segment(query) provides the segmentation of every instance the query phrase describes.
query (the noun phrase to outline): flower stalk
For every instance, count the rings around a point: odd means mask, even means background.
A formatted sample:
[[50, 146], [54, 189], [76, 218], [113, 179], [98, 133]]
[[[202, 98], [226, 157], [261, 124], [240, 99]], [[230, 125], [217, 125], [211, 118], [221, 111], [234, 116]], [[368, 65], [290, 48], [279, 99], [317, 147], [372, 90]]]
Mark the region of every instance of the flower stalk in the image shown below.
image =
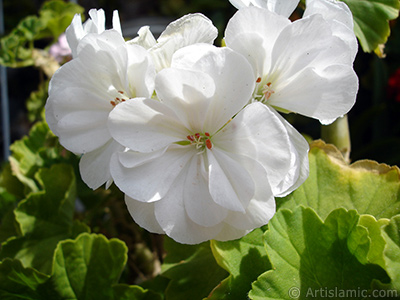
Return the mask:
[[321, 137], [325, 142], [333, 144], [339, 149], [343, 156], [346, 162], [349, 163], [350, 161], [351, 142], [347, 114], [335, 120], [332, 124], [326, 125], [321, 125]]

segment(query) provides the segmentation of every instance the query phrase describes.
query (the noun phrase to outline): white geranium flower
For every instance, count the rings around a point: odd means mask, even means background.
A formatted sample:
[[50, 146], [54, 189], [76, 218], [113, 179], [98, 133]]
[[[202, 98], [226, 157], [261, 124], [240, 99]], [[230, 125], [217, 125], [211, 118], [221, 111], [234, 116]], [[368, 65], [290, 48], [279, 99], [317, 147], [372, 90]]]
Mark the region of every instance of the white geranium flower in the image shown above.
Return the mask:
[[[250, 231], [267, 223], [275, 211], [274, 192], [280, 189], [285, 189], [305, 180], [308, 170], [307, 152], [309, 144], [287, 123], [282, 122], [281, 117], [261, 103], [254, 103], [245, 107], [254, 90], [255, 82], [252, 68], [244, 57], [230, 49], [198, 44], [181, 49], [173, 56], [171, 67], [160, 71], [156, 78], [156, 90], [159, 100], [140, 98], [122, 103], [110, 113], [109, 126], [112, 136], [130, 151], [114, 153], [111, 163], [111, 172], [117, 186], [125, 193], [128, 209], [136, 222], [151, 232], [165, 233], [179, 242], [192, 244], [211, 239], [224, 240], [239, 238]], [[180, 69], [179, 65], [192, 65], [193, 69]], [[179, 63], [177, 58], [190, 61]]]
[[[89, 33], [97, 33], [99, 34], [105, 31], [105, 14], [103, 9], [95, 10], [97, 9], [92, 9], [88, 12], [90, 17], [82, 26], [82, 20], [80, 14], [76, 14], [73, 19], [70, 25], [66, 30], [66, 35], [68, 43], [71, 49], [72, 55], [74, 58], [76, 55], [79, 42], [83, 37]], [[120, 24], [119, 15], [117, 9], [113, 13], [113, 20], [112, 18], [113, 29], [122, 35], [121, 25]]]
[[347, 113], [354, 104], [358, 87], [358, 79], [353, 69], [354, 54], [351, 48], [347, 43], [332, 32], [330, 23], [324, 20], [321, 14], [312, 14], [293, 23], [285, 17], [273, 13], [268, 10], [256, 7], [248, 7], [239, 10], [228, 23], [225, 34], [226, 45], [244, 55], [252, 65], [257, 84], [252, 98], [284, 112], [294, 112], [317, 119], [324, 124], [329, 124], [339, 117]]
[[159, 71], [164, 68], [170, 67], [172, 56], [177, 50], [186, 46], [198, 43], [205, 43], [212, 44], [218, 35], [218, 30], [207, 17], [199, 13], [194, 14], [188, 14], [169, 24], [160, 37], [156, 40], [150, 30], [149, 26], [145, 26], [141, 27], [136, 38], [135, 38], [127, 43], [139, 44], [147, 49], [151, 55], [156, 67], [156, 70]]
[[93, 190], [106, 182], [110, 183], [109, 161], [113, 152], [125, 149], [112, 139], [107, 126], [108, 114], [120, 103], [136, 97], [151, 97], [154, 90], [155, 69], [147, 52], [144, 48], [136, 45], [127, 45], [119, 32], [112, 30], [107, 30], [99, 34], [95, 33], [89, 33], [80, 41], [75, 58], [61, 67], [50, 80], [49, 95], [46, 105], [46, 118], [51, 130], [59, 137], [60, 143], [71, 152], [84, 154], [79, 165], [83, 179]]
[[228, 0], [232, 5], [238, 9], [245, 7], [253, 6], [267, 9], [278, 14], [283, 16], [288, 17], [292, 14], [295, 9], [300, 1], [301, 0]]

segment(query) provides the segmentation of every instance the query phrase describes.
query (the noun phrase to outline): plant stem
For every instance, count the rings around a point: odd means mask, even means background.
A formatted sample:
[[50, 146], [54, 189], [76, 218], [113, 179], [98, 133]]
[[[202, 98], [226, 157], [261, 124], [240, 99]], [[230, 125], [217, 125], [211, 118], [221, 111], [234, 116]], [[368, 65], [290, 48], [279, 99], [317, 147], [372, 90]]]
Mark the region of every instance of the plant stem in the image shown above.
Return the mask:
[[347, 114], [342, 117], [339, 117], [336, 121], [329, 125], [321, 125], [321, 137], [325, 142], [333, 144], [339, 149], [343, 156], [346, 162], [350, 163], [350, 157], [351, 145], [349, 129], [348, 120]]

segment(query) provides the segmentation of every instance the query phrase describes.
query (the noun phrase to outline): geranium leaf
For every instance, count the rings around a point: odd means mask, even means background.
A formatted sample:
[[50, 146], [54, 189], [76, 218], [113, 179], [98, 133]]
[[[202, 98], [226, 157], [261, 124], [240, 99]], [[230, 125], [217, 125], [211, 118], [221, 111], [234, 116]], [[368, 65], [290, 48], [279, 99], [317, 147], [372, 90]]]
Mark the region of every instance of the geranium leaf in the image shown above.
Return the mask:
[[279, 208], [287, 208], [293, 210], [296, 206], [301, 205], [312, 207], [321, 218], [326, 218], [329, 213], [333, 210], [340, 207], [348, 209], [356, 209], [359, 214], [369, 214], [378, 219], [383, 218], [390, 218], [395, 215], [400, 213], [400, 170], [396, 167], [390, 167], [386, 165], [367, 160], [355, 162], [351, 166], [345, 163], [340, 153], [334, 146], [325, 144], [321, 141], [317, 141], [311, 144], [309, 153], [310, 169], [310, 175], [303, 185], [291, 194], [286, 197], [281, 199], [277, 199], [277, 204]]
[[[374, 279], [384, 282], [390, 281], [386, 273], [379, 265], [366, 263], [371, 241], [368, 236], [368, 230], [364, 227], [358, 225], [359, 215], [354, 211], [347, 211], [341, 208], [333, 211], [323, 222], [311, 208], [298, 207], [294, 212], [284, 209], [278, 211], [269, 224], [269, 229], [265, 234], [265, 243], [267, 251], [274, 269], [266, 272], [259, 277], [257, 281], [253, 283], [253, 287], [249, 297], [256, 300], [265, 299], [305, 299], [310, 297], [319, 298], [323, 297], [321, 290], [326, 292], [331, 291], [361, 290], [366, 292], [371, 290], [371, 284]], [[362, 299], [358, 295], [355, 299]]]
[[60, 299], [112, 299], [113, 293], [112, 285], [117, 283], [127, 260], [127, 247], [123, 242], [117, 239], [107, 240], [104, 236], [100, 235], [83, 233], [74, 240], [66, 240], [59, 243], [55, 253], [53, 269], [53, 274], [50, 280]]
[[353, 14], [354, 20], [354, 31], [359, 40], [362, 47], [365, 52], [371, 52], [377, 49], [380, 44], [385, 44], [387, 39], [390, 34], [389, 20], [392, 20], [398, 17], [400, 6], [400, 2], [397, 0], [369, 0], [365, 1], [353, 0], [341, 0], [348, 5]]
[[391, 279], [391, 287], [399, 291], [400, 296], [400, 214], [391, 219], [389, 224], [383, 228], [383, 235], [386, 241], [386, 245], [384, 251], [384, 260], [386, 265], [386, 269], [388, 274]]
[[5, 259], [0, 264], [0, 298], [4, 300], [25, 299], [46, 299], [40, 296], [39, 286], [47, 281], [49, 277], [31, 268], [24, 268], [21, 263], [21, 262], [17, 260]]
[[123, 284], [113, 285], [114, 295], [114, 296], [113, 300], [123, 300], [127, 299], [142, 300], [163, 300], [163, 296], [152, 291], [147, 289], [143, 289], [143, 288], [139, 286], [127, 285]]
[[206, 298], [214, 287], [227, 277], [228, 273], [217, 264], [211, 250], [209, 241], [198, 245], [187, 245], [176, 243], [172, 239], [166, 238], [164, 243], [167, 254], [162, 269], [162, 276], [171, 279], [165, 292], [166, 298], [170, 300], [193, 299], [193, 300]]
[[75, 187], [75, 176], [72, 167], [65, 165], [55, 165], [50, 169], [40, 169], [37, 175], [37, 181], [43, 186], [43, 191], [32, 193], [24, 200], [20, 202], [14, 213], [16, 222], [20, 225], [22, 236], [12, 237], [3, 244], [0, 254], [0, 258], [5, 258], [7, 257], [20, 259], [25, 267], [33, 267], [44, 273], [50, 274], [53, 253], [59, 241], [68, 238], [73, 238], [82, 232], [85, 232], [89, 230], [86, 225], [73, 221], [74, 206], [76, 194]]
[[256, 280], [258, 276], [272, 268], [264, 246], [263, 238], [264, 230], [259, 228], [240, 239], [226, 242], [211, 241], [211, 247], [218, 264], [230, 273], [230, 276], [224, 280], [221, 284], [216, 287], [212, 293], [207, 299], [213, 300], [232, 299], [246, 299], [248, 293], [251, 289], [251, 283]]

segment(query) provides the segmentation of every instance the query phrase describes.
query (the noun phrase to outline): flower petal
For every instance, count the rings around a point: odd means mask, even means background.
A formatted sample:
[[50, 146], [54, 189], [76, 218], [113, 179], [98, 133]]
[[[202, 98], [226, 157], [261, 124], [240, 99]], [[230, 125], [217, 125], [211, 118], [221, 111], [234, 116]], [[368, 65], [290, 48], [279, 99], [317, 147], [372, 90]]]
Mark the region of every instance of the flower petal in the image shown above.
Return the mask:
[[207, 155], [209, 164], [209, 190], [215, 202], [228, 209], [234, 211], [244, 212], [249, 202], [254, 195], [255, 189], [254, 182], [247, 170], [234, 159], [216, 147], [211, 150], [207, 151]]
[[228, 224], [239, 230], [252, 230], [266, 224], [271, 219], [275, 212], [275, 201], [274, 196], [268, 181], [268, 175], [264, 167], [254, 159], [243, 156], [240, 157], [241, 164], [249, 173], [254, 183], [255, 189], [254, 195], [246, 207], [245, 212], [230, 211], [225, 221]]
[[169, 107], [175, 112], [176, 116], [191, 133], [195, 133], [203, 130], [205, 117], [215, 94], [215, 84], [211, 77], [207, 74], [195, 71], [168, 68], [161, 71], [157, 74], [156, 81], [157, 86], [156, 91], [159, 98]]
[[258, 161], [265, 169], [268, 175], [269, 181], [273, 191], [287, 175], [292, 166], [292, 161], [291, 142], [287, 131], [281, 120], [273, 113], [269, 107], [259, 102], [255, 102], [247, 106], [229, 123], [219, 132], [213, 138], [213, 142], [215, 146], [229, 153], [245, 155]]
[[149, 49], [154, 46], [157, 42], [150, 30], [150, 27], [148, 26], [142, 26], [138, 31], [138, 36], [128, 42], [128, 44], [136, 44], [141, 46], [145, 48], [145, 49]]
[[196, 223], [202, 226], [209, 227], [214, 226], [222, 222], [227, 215], [227, 209], [215, 203], [210, 193], [208, 185], [208, 175], [205, 170], [204, 161], [204, 157], [201, 155], [195, 155], [188, 164], [188, 168], [185, 180], [185, 186], [183, 192], [184, 205], [189, 218]]
[[210, 132], [218, 130], [245, 106], [251, 98], [255, 84], [255, 80], [251, 66], [244, 57], [228, 48], [218, 48], [211, 45], [202, 44], [198, 44], [187, 47], [176, 52], [173, 58], [172, 67], [186, 69], [190, 68], [202, 72], [206, 73], [211, 76], [215, 84], [214, 100], [210, 102], [204, 123], [204, 129]]
[[334, 35], [345, 41], [349, 46], [351, 50], [353, 62], [358, 50], [358, 45], [356, 37], [353, 28], [354, 25], [352, 12], [344, 2], [332, 0], [306, 0], [306, 8], [304, 13], [303, 18], [315, 14], [321, 14], [326, 21], [331, 24], [331, 29]]
[[212, 44], [219, 33], [208, 18], [201, 14], [197, 13], [198, 14], [188, 14], [169, 24], [165, 30], [158, 39], [156, 45], [149, 50], [154, 60], [157, 71], [170, 66], [172, 55], [180, 48], [197, 43], [207, 43]]
[[254, 6], [267, 9], [278, 14], [286, 17], [290, 16], [297, 6], [300, 0], [283, 0], [285, 1], [279, 0], [229, 0], [233, 6], [239, 9], [245, 7]]
[[250, 61], [257, 77], [261, 76], [267, 73], [269, 69], [272, 50], [276, 40], [283, 29], [292, 23], [287, 18], [275, 14], [268, 10], [256, 7], [247, 7], [249, 8], [240, 9], [229, 21], [225, 33], [226, 46], [240, 53]]
[[145, 203], [134, 199], [129, 197], [130, 196], [125, 196], [125, 202], [129, 211], [129, 212], [136, 223], [145, 229], [153, 233], [162, 234], [165, 232], [163, 230], [160, 226], [158, 222], [155, 217], [154, 208], [155, 203]]
[[214, 238], [220, 231], [223, 225], [222, 223], [211, 227], [207, 227], [199, 225], [190, 219], [186, 211], [183, 196], [186, 185], [186, 178], [187, 172], [182, 172], [177, 178], [166, 195], [161, 200], [154, 203], [156, 219], [165, 233], [179, 243], [190, 244], [197, 244]]
[[291, 79], [290, 84], [280, 89], [269, 100], [268, 104], [320, 120], [321, 124], [328, 124], [332, 122], [337, 118], [345, 114], [351, 109], [355, 102], [358, 88], [358, 79], [352, 67], [347, 65], [334, 65], [318, 72], [316, 70], [308, 67]]
[[111, 179], [110, 168], [110, 162], [112, 154], [116, 152], [123, 151], [124, 147], [112, 140], [111, 140], [103, 146], [91, 152], [86, 153], [81, 157], [79, 165], [80, 173], [84, 182], [92, 189], [96, 189]]
[[135, 98], [117, 105], [109, 115], [109, 123], [108, 127], [113, 138], [123, 145], [135, 151], [144, 152], [150, 152], [162, 149], [174, 142], [182, 141], [188, 134], [187, 129], [178, 121], [175, 112], [164, 104], [152, 99]]
[[[151, 202], [160, 200], [168, 191], [176, 178], [181, 172], [190, 159], [194, 154], [190, 147], [182, 147], [177, 146], [157, 151], [159, 155], [152, 153], [145, 154], [143, 153], [136, 153], [131, 151], [120, 153], [116, 153], [112, 156], [110, 166], [111, 174], [116, 185], [128, 196], [142, 202]], [[145, 155], [150, 156], [147, 160]]]

